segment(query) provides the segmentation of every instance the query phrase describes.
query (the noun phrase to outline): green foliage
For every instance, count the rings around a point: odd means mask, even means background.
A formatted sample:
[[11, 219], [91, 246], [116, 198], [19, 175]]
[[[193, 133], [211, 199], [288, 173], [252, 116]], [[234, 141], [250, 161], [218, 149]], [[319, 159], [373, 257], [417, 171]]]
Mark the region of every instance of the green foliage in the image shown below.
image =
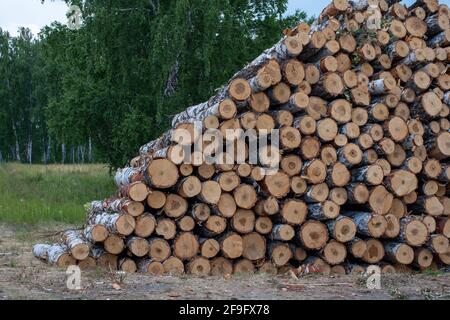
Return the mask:
[[[0, 127], [0, 137], [5, 137], [0, 151], [12, 160], [19, 160], [14, 154], [16, 142], [23, 162], [27, 143], [32, 140], [34, 153], [33, 161], [40, 162], [43, 152], [50, 161], [61, 161], [61, 143], [73, 156], [72, 146], [86, 146], [88, 139], [92, 139], [98, 161], [104, 161], [115, 167], [122, 166], [135, 155], [140, 146], [155, 138], [168, 128], [172, 116], [189, 106], [207, 99], [237, 71], [278, 40], [283, 29], [309, 19], [305, 13], [299, 11], [290, 16], [286, 15], [287, 0], [93, 0], [89, 1], [65, 1], [80, 6], [84, 17], [82, 29], [72, 31], [57, 22], [42, 29], [37, 40], [32, 38], [26, 29], [17, 39], [1, 32], [0, 45], [0, 77], [6, 74], [19, 90], [0, 88], [0, 120], [6, 119], [6, 125]], [[21, 134], [18, 138], [14, 135], [13, 122]], [[19, 108], [21, 113], [13, 114], [11, 108]], [[8, 51], [8, 59], [4, 59], [3, 50]]]
[[85, 214], [80, 204], [97, 199], [102, 199], [114, 192], [115, 187], [109, 174], [107, 165], [27, 165], [14, 163], [0, 164], [0, 221], [19, 224], [23, 223], [32, 224], [51, 221], [70, 223], [79, 223], [84, 221]]

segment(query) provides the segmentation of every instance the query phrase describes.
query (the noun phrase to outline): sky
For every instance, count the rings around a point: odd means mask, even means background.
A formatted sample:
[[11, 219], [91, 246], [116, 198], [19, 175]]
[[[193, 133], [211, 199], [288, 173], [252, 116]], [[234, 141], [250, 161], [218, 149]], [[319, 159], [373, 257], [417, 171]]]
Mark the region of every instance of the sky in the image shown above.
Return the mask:
[[[68, 8], [64, 2], [60, 0], [51, 1], [47, 0], [42, 5], [41, 0], [0, 0], [0, 27], [4, 30], [8, 30], [11, 34], [16, 35], [18, 27], [23, 26], [30, 28], [35, 35], [42, 27], [49, 24], [54, 21], [66, 22], [66, 12]], [[306, 11], [310, 15], [318, 16], [323, 8], [331, 1], [329, 0], [289, 0], [289, 12], [292, 13], [299, 9]], [[442, 0], [439, 2], [450, 4], [450, 0]], [[412, 3], [414, 0], [405, 0], [406, 3]]]

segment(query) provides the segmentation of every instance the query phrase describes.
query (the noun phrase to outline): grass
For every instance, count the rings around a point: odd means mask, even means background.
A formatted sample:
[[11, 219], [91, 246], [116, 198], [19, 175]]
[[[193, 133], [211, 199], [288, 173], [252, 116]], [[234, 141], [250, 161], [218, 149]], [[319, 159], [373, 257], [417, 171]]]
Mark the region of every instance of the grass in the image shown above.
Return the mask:
[[14, 163], [0, 164], [0, 221], [20, 225], [32, 225], [52, 221], [66, 223], [82, 223], [85, 216], [83, 204], [92, 200], [102, 199], [113, 194], [115, 189], [113, 180], [106, 165], [29, 165]]

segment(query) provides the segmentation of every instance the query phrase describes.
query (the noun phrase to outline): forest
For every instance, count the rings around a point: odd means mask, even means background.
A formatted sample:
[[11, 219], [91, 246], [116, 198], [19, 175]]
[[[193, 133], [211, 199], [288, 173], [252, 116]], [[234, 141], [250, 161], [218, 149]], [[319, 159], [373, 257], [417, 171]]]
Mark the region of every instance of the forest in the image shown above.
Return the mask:
[[287, 14], [287, 0], [90, 0], [86, 1], [66, 1], [68, 5], [78, 5], [82, 13], [82, 27], [71, 31], [65, 24], [56, 22], [42, 28], [38, 35], [33, 35], [29, 29], [21, 28], [15, 37], [0, 28], [0, 161], [14, 161], [26, 163], [71, 163], [104, 162], [115, 168], [122, 166], [137, 153], [140, 146], [157, 137], [166, 129], [172, 116], [189, 106], [207, 99], [237, 71], [280, 38], [283, 29], [311, 19], [303, 11]]

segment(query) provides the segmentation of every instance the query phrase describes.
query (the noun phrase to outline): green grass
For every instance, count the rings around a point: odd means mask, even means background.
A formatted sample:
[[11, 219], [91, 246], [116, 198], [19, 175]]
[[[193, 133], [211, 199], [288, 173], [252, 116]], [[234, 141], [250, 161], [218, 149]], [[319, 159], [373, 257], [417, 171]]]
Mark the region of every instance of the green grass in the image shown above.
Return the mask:
[[102, 199], [114, 193], [115, 187], [106, 165], [31, 165], [12, 163], [0, 164], [0, 221], [20, 225], [31, 225], [51, 221], [67, 223], [82, 223], [85, 217], [83, 206], [87, 201]]

